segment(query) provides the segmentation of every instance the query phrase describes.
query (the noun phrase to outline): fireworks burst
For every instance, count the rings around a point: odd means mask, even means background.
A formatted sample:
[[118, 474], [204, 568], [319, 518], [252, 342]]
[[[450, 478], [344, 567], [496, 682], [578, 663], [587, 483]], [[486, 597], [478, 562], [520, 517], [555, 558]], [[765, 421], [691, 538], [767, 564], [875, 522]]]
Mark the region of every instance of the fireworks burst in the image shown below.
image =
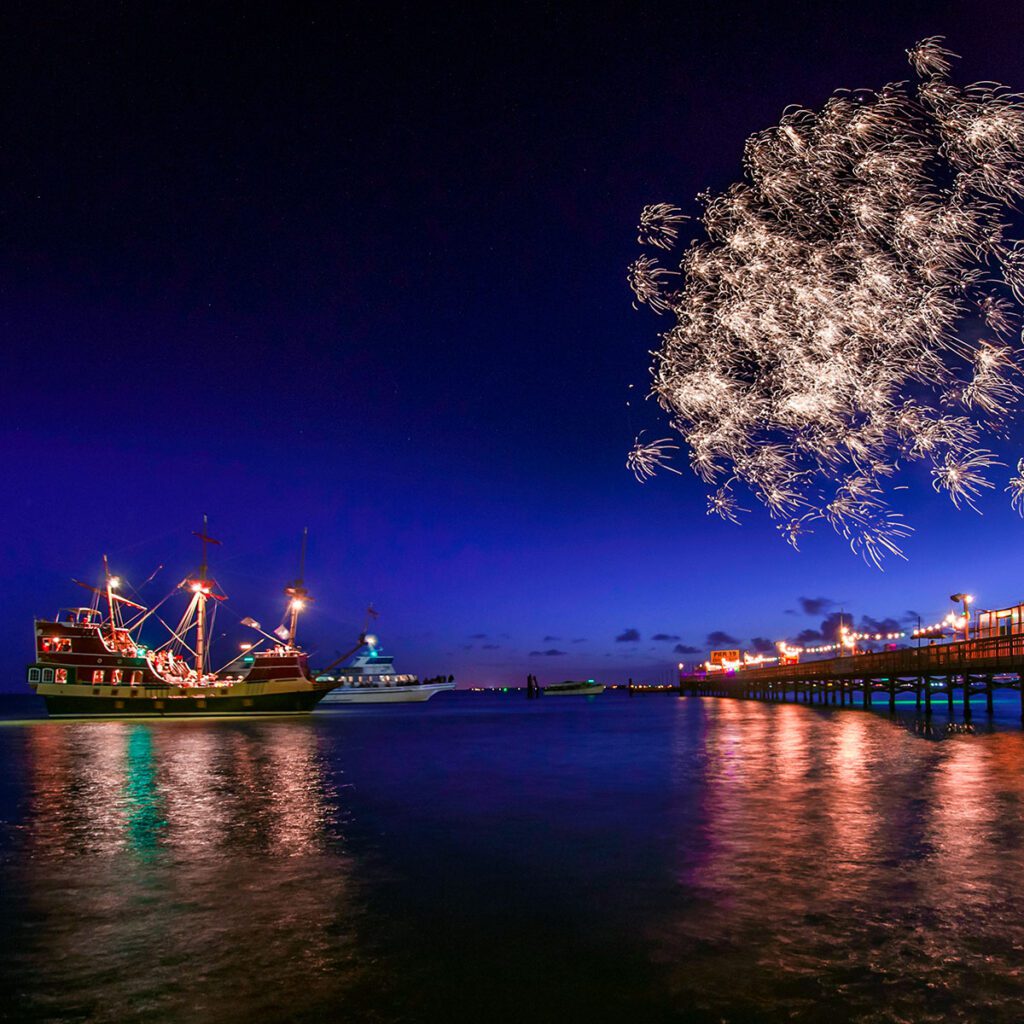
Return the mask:
[[670, 439], [666, 438], [644, 443], [642, 432], [636, 439], [632, 448], [627, 456], [626, 465], [640, 483], [653, 477], [659, 468], [664, 468], [679, 475], [679, 470], [667, 464], [672, 454], [679, 449]]
[[[655, 355], [652, 391], [687, 445], [692, 468], [712, 489], [708, 510], [734, 522], [742, 511], [734, 490], [748, 492], [780, 521], [779, 532], [794, 545], [814, 521], [825, 521], [868, 561], [878, 566], [912, 530], [887, 504], [882, 484], [905, 462], [921, 460], [931, 467], [933, 487], [969, 508], [990, 484], [984, 472], [999, 464], [983, 440], [999, 432], [1022, 395], [1017, 364], [1017, 301], [1024, 299], [1024, 245], [1007, 238], [1007, 216], [1024, 194], [1024, 99], [991, 82], [959, 87], [947, 79], [954, 56], [934, 36], [907, 50], [919, 84], [888, 84], [878, 91], [837, 91], [819, 112], [790, 107], [778, 125], [751, 137], [745, 146], [743, 179], [718, 196], [703, 196], [702, 238], [683, 248], [676, 270], [644, 254], [629, 269], [636, 300], [674, 318]], [[667, 252], [676, 248], [685, 214], [664, 202], [643, 210], [637, 241]], [[626, 462], [641, 481], [663, 466], [673, 446], [665, 439], [644, 446], [639, 439]], [[1024, 511], [1024, 469], [1008, 487], [1014, 507]], [[958, 331], [968, 320], [981, 330]]]
[[1024, 459], [1020, 459], [1017, 464], [1017, 475], [1010, 478], [1009, 484], [1005, 490], [1011, 495], [1011, 507], [1024, 518]]

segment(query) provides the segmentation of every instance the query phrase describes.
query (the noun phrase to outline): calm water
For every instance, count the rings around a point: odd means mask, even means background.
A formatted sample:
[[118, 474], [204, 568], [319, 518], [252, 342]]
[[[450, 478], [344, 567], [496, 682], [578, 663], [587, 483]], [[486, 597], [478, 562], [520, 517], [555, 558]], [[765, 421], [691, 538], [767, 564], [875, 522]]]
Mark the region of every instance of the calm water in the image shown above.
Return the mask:
[[1024, 994], [1024, 735], [1012, 728], [932, 740], [879, 714], [656, 695], [634, 697], [608, 693], [592, 700], [445, 694], [424, 706], [332, 711], [304, 719], [134, 723], [5, 721], [0, 735], [0, 1018], [21, 1021], [700, 1021], [1020, 1021]]

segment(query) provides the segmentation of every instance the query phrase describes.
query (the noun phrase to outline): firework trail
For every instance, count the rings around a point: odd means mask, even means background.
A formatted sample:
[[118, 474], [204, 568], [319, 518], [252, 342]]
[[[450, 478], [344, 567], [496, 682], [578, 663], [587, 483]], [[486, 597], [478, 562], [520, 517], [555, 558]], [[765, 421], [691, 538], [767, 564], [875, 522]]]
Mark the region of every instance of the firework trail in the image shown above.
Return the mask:
[[678, 447], [668, 437], [648, 442], [643, 442], [644, 431], [640, 433], [627, 457], [627, 466], [634, 474], [638, 481], [642, 482], [653, 477], [660, 467], [679, 475], [681, 472], [668, 464], [672, 452], [678, 451]]
[[[701, 195], [703, 237], [684, 247], [673, 266], [662, 266], [658, 254], [640, 256], [628, 270], [636, 301], [674, 319], [654, 356], [652, 392], [687, 446], [692, 469], [711, 487], [708, 512], [736, 522], [742, 512], [736, 492], [752, 495], [778, 521], [780, 534], [793, 545], [817, 523], [828, 524], [871, 564], [896, 553], [911, 529], [887, 503], [885, 486], [905, 462], [921, 461], [930, 467], [933, 487], [970, 508], [991, 484], [984, 473], [1001, 464], [984, 446], [986, 437], [1005, 433], [1005, 420], [1021, 398], [1017, 310], [1024, 299], [1024, 245], [1008, 237], [1008, 219], [1024, 194], [1024, 99], [991, 82], [959, 87], [948, 79], [953, 55], [934, 36], [906, 51], [919, 81], [866, 90], [836, 92], [819, 111], [789, 107], [778, 125], [752, 136], [745, 145], [743, 179], [719, 195]], [[667, 254], [677, 250], [685, 214], [664, 202], [642, 211], [638, 242]], [[666, 464], [672, 444], [638, 439], [626, 463], [642, 481]], [[1024, 460], [1008, 487], [1013, 507], [1024, 513]]]

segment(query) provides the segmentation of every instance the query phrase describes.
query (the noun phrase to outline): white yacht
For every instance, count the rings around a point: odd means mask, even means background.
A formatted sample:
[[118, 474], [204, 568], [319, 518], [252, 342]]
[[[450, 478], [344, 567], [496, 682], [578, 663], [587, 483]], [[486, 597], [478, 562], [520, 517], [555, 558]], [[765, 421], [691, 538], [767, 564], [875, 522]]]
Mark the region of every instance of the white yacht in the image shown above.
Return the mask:
[[437, 692], [455, 689], [453, 677], [440, 677], [422, 682], [414, 675], [395, 673], [394, 658], [380, 652], [376, 636], [367, 635], [363, 637], [358, 652], [350, 664], [341, 667], [330, 674], [322, 674], [315, 677], [318, 683], [335, 684], [320, 702], [320, 707], [341, 704], [426, 701]]

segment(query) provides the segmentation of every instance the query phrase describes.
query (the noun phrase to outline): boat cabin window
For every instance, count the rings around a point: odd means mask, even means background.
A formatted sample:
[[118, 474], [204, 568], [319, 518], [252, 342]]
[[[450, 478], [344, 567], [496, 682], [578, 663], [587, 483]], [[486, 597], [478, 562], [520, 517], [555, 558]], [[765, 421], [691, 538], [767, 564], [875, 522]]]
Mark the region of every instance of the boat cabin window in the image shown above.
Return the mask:
[[42, 676], [42, 682], [53, 682], [53, 669], [44, 669]]
[[58, 683], [67, 683], [68, 677], [68, 673], [67, 669], [59, 668], [55, 670], [55, 681]]
[[104, 680], [104, 670], [93, 670], [92, 681], [94, 683], [102, 683]]
[[113, 669], [111, 673], [111, 682], [115, 684], [123, 682], [123, 670], [119, 669]]
[[141, 683], [143, 674], [141, 670], [132, 671], [130, 681], [132, 685], [136, 684]]
[[41, 676], [39, 668], [30, 668], [28, 672], [28, 681], [31, 683], [39, 683]]
[[62, 637], [44, 637], [42, 640], [42, 649], [44, 653], [66, 653], [71, 651], [72, 647], [70, 638]]

